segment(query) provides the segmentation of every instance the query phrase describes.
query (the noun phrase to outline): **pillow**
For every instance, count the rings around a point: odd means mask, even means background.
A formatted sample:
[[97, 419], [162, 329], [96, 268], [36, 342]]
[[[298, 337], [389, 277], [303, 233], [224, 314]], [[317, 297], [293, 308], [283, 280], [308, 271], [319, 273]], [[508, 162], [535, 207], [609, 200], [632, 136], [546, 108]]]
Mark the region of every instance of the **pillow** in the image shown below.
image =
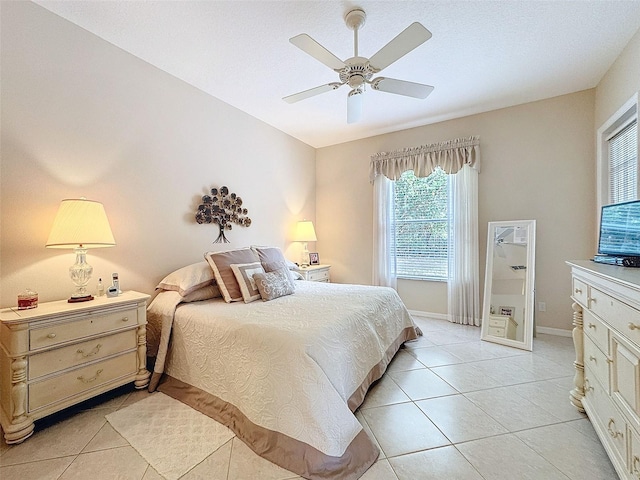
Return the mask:
[[284, 268], [293, 288], [295, 289], [294, 278], [290, 271], [290, 262], [284, 256], [281, 250], [276, 247], [266, 247], [252, 246], [251, 248], [257, 253], [265, 272], [270, 272]]
[[214, 273], [207, 262], [202, 261], [181, 268], [167, 275], [156, 287], [156, 289], [171, 290], [176, 291], [183, 297], [188, 295], [193, 292], [214, 282]]
[[260, 299], [261, 297], [260, 293], [252, 276], [257, 273], [266, 273], [260, 262], [254, 262], [256, 263], [240, 264], [232, 264], [231, 268], [239, 285], [244, 302], [247, 303]]
[[287, 295], [293, 294], [294, 290], [291, 282], [289, 278], [287, 270], [284, 268], [272, 272], [258, 273], [254, 274], [254, 278], [263, 301], [267, 301]]
[[243, 300], [242, 292], [233, 272], [231, 268], [231, 264], [242, 264], [260, 262], [258, 256], [251, 248], [245, 248], [220, 252], [206, 252], [205, 258], [211, 267], [216, 281], [224, 299], [228, 303]]
[[220, 291], [217, 285], [208, 285], [192, 292], [189, 294], [183, 297], [182, 302], [186, 303], [193, 302], [215, 298], [221, 297]]

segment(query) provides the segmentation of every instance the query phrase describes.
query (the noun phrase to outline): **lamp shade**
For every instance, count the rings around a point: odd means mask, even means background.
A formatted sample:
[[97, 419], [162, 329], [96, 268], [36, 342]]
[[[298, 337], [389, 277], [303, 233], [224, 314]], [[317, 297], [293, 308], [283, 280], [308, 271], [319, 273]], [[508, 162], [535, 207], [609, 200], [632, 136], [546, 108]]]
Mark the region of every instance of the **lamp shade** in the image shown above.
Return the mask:
[[82, 198], [80, 199], [70, 199], [62, 200], [55, 218], [45, 247], [51, 248], [97, 248], [115, 246], [115, 242], [103, 205], [98, 202]]
[[294, 241], [306, 242], [310, 242], [317, 241], [317, 239], [314, 227], [312, 221], [308, 221], [304, 220], [297, 223], [296, 230], [294, 237]]

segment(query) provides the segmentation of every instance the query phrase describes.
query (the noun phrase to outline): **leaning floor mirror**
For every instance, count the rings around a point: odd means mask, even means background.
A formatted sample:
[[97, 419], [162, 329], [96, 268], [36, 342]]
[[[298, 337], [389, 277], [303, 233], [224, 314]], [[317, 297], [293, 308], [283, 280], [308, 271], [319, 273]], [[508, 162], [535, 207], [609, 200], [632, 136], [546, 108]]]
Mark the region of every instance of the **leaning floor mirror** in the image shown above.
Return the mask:
[[518, 221], [510, 221], [488, 222], [487, 258], [481, 339], [531, 351], [533, 347], [534, 321], [535, 263], [535, 220], [522, 220]]

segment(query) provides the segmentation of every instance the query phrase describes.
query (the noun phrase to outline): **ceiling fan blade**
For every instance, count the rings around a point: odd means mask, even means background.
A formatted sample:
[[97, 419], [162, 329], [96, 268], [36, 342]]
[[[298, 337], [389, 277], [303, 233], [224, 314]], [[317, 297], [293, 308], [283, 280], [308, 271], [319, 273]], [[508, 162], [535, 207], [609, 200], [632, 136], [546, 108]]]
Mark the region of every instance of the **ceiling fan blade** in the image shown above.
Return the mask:
[[339, 88], [342, 84], [334, 82], [316, 87], [294, 94], [284, 97], [283, 100], [288, 103], [294, 103], [316, 95], [330, 91]]
[[362, 103], [363, 91], [359, 89], [355, 89], [350, 91], [348, 96], [347, 103], [347, 122], [349, 124], [358, 122], [361, 118], [362, 114]]
[[426, 41], [432, 36], [431, 32], [418, 22], [414, 22], [371, 57], [369, 61], [370, 65], [379, 71], [385, 68], [399, 59]]
[[290, 44], [291, 43], [330, 68], [334, 70], [339, 70], [344, 68], [347, 66], [343, 62], [307, 34], [300, 34], [290, 39]]
[[370, 82], [373, 89], [385, 92], [412, 97], [415, 98], [424, 99], [434, 90], [433, 86], [396, 79], [381, 77], [379, 77], [374, 79]]

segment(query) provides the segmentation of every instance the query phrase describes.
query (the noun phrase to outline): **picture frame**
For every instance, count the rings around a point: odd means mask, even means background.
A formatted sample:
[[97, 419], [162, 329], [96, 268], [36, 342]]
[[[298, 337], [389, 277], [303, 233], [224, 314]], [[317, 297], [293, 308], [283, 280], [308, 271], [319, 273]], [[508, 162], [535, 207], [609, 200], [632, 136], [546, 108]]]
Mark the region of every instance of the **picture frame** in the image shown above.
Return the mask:
[[319, 265], [319, 254], [315, 252], [311, 253], [309, 253], [309, 264], [312, 265]]
[[500, 306], [499, 309], [499, 314], [501, 315], [508, 316], [513, 319], [514, 310], [515, 312], [515, 307], [509, 306]]

